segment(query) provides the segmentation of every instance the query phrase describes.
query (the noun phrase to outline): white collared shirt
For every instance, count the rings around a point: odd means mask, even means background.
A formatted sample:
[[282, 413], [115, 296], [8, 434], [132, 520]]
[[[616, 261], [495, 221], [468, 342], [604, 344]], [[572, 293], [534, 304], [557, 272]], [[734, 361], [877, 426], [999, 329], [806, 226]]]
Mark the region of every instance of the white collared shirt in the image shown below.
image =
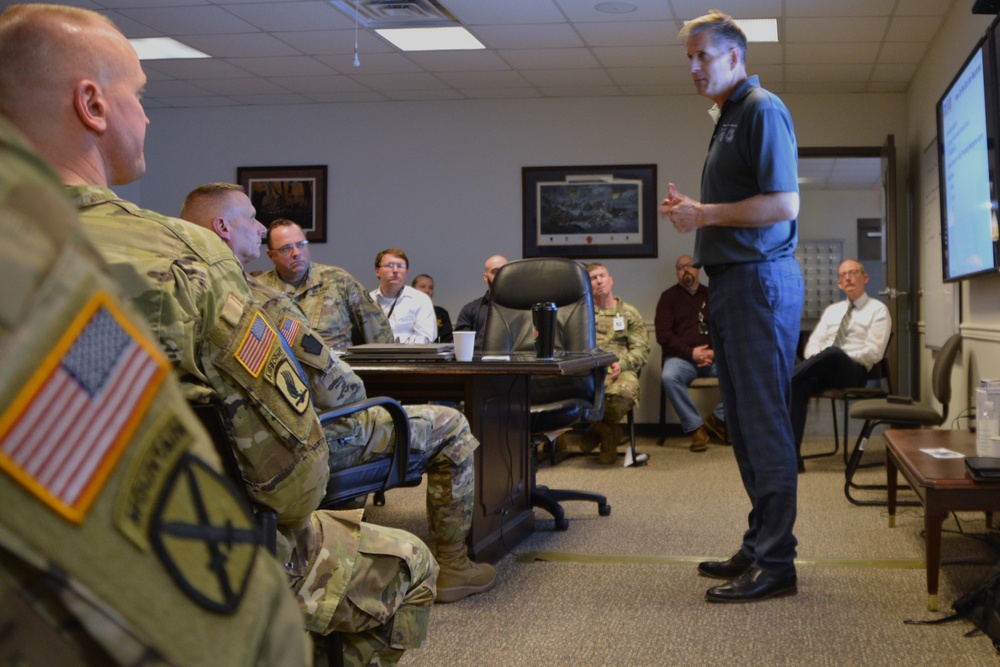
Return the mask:
[[396, 297], [385, 297], [378, 287], [370, 293], [387, 317], [397, 342], [418, 344], [432, 342], [437, 339], [437, 323], [432, 301], [426, 294], [412, 287], [404, 285]]
[[[847, 336], [841, 347], [847, 355], [870, 370], [884, 356], [891, 330], [891, 317], [886, 305], [864, 293], [856, 300], [848, 328]], [[810, 336], [803, 354], [807, 359], [832, 345], [848, 307], [849, 301], [845, 299], [827, 307], [815, 329]]]

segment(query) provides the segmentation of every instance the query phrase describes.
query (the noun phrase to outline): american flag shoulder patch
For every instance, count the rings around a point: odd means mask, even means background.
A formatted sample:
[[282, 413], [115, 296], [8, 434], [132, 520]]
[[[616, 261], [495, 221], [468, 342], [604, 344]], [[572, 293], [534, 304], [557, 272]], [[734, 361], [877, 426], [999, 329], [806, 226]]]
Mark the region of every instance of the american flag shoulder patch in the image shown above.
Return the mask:
[[303, 323], [298, 320], [286, 315], [281, 322], [280, 329], [282, 335], [286, 342], [290, 345], [294, 344], [295, 337]]
[[277, 334], [260, 312], [256, 312], [244, 337], [234, 355], [236, 359], [254, 378], [258, 377], [264, 367], [269, 355]]
[[8, 407], [0, 415], [0, 467], [60, 516], [81, 524], [144, 416], [170, 366], [159, 349], [137, 330], [105, 292], [97, 292], [87, 301]]

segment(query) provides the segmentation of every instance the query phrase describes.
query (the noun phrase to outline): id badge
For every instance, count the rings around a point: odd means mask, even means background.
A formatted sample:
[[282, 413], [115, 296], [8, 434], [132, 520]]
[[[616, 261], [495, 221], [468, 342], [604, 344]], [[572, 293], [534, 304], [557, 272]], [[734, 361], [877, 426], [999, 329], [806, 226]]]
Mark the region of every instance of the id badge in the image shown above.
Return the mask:
[[613, 327], [614, 331], [621, 331], [625, 330], [626, 326], [624, 317], [620, 315], [616, 315], [613, 320]]

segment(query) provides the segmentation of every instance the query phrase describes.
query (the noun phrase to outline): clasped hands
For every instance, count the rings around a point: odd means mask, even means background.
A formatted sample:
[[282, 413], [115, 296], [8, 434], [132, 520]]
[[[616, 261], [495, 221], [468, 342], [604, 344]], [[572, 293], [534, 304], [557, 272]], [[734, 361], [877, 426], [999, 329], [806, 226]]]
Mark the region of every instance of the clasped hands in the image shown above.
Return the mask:
[[660, 210], [661, 214], [669, 218], [678, 231], [684, 233], [694, 230], [703, 225], [702, 218], [702, 207], [701, 203], [684, 195], [680, 194], [674, 183], [668, 183], [668, 195], [661, 203]]
[[714, 361], [714, 351], [707, 345], [701, 345], [692, 349], [692, 360], [697, 367], [701, 367], [710, 366]]

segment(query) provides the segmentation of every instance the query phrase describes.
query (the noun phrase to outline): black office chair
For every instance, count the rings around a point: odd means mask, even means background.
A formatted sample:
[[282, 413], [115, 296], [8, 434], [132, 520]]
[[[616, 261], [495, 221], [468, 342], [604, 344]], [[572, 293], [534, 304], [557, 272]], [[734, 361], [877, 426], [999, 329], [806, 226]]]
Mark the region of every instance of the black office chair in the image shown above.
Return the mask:
[[[933, 364], [931, 382], [934, 397], [942, 406], [941, 412], [929, 404], [915, 403], [911, 397], [887, 397], [882, 399], [860, 400], [850, 407], [850, 417], [854, 419], [864, 419], [865, 421], [849, 460], [845, 474], [845, 495], [850, 502], [857, 505], [867, 505], [886, 506], [887, 500], [860, 500], [851, 496], [851, 489], [885, 489], [886, 485], [861, 485], [853, 483], [853, 477], [859, 466], [867, 444], [875, 427], [886, 424], [899, 428], [910, 428], [933, 427], [941, 425], [947, 418], [951, 396], [951, 372], [961, 348], [961, 334], [954, 334], [945, 342]], [[919, 505], [916, 501], [897, 502], [897, 505]]]
[[843, 454], [844, 464], [848, 463], [850, 409], [852, 402], [861, 400], [885, 398], [892, 393], [891, 373], [889, 365], [887, 345], [886, 353], [880, 361], [871, 368], [866, 377], [866, 385], [862, 387], [838, 388], [826, 388], [817, 397], [821, 399], [830, 399], [833, 420], [834, 436], [834, 446], [832, 450], [801, 456], [804, 460], [836, 455], [842, 445], [838, 425], [838, 415], [837, 404], [839, 400], [844, 403], [843, 416]]
[[[554, 302], [558, 308], [555, 338], [556, 355], [565, 352], [591, 353], [596, 350], [593, 305], [589, 275], [580, 263], [561, 258], [531, 258], [508, 263], [497, 272], [491, 287], [491, 301], [484, 333], [483, 351], [488, 354], [521, 353], [534, 355], [534, 333], [531, 309], [536, 302]], [[565, 376], [535, 376], [530, 379], [530, 431], [537, 438], [580, 422], [593, 422], [602, 419], [604, 408], [604, 380], [606, 368], [600, 367], [591, 371]], [[533, 490], [531, 496], [532, 507], [540, 507], [553, 515], [557, 531], [569, 528], [560, 501], [579, 500], [596, 502], [600, 516], [611, 514], [607, 498], [601, 494], [570, 490], [556, 490], [534, 484], [537, 462], [533, 456], [531, 471]]]
[[411, 456], [409, 452], [409, 431], [407, 414], [399, 402], [387, 397], [371, 397], [366, 400], [348, 404], [319, 414], [319, 419], [324, 428], [341, 418], [363, 409], [378, 406], [389, 412], [394, 428], [394, 443], [392, 455], [369, 460], [348, 468], [331, 472], [326, 495], [320, 505], [320, 509], [333, 509], [357, 498], [375, 493], [375, 505], [385, 504], [385, 491], [396, 487], [420, 485], [428, 462], [421, 456]]

